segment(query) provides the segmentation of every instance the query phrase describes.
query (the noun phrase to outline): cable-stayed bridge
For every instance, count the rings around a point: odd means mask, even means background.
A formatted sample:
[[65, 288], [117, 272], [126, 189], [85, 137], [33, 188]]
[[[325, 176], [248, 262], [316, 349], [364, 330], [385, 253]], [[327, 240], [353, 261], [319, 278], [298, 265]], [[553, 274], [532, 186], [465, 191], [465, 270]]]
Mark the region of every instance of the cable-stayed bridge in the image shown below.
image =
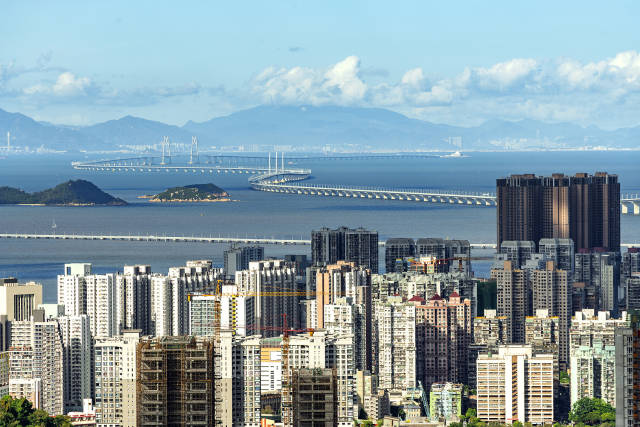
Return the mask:
[[[272, 193], [312, 196], [433, 203], [442, 203], [457, 206], [476, 206], [481, 207], [496, 206], [496, 196], [492, 193], [422, 189], [392, 188], [377, 186], [360, 186], [325, 184], [312, 184], [300, 182], [310, 177], [312, 170], [303, 168], [294, 168], [285, 163], [284, 155], [265, 156], [219, 155], [197, 154], [197, 139], [189, 156], [178, 156], [165, 153], [164, 147], [162, 156], [146, 156], [84, 162], [72, 162], [74, 169], [110, 173], [187, 173], [211, 175], [216, 174], [243, 174], [250, 175], [249, 184], [254, 190]], [[362, 159], [367, 160], [379, 159], [436, 158], [441, 156], [431, 154], [413, 153], [401, 153], [397, 154], [381, 154], [287, 157], [288, 162], [352, 160]], [[621, 197], [621, 213], [640, 215], [640, 196], [627, 194]]]

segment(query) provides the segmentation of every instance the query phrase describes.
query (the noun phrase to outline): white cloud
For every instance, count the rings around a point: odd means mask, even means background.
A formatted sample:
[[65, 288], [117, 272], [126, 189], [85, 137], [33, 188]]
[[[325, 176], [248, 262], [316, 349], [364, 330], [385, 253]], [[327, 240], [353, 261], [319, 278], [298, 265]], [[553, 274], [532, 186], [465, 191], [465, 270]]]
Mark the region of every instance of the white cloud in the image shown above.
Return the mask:
[[265, 102], [289, 104], [317, 104], [355, 105], [392, 108], [425, 119], [434, 119], [430, 114], [437, 113], [437, 117], [447, 117], [451, 123], [466, 124], [496, 117], [512, 119], [531, 118], [554, 121], [598, 122], [603, 111], [614, 111], [629, 100], [631, 95], [640, 95], [640, 53], [629, 50], [603, 60], [584, 63], [570, 58], [549, 59], [515, 58], [483, 67], [468, 67], [458, 74], [437, 79], [427, 70], [419, 67], [407, 70], [397, 82], [370, 83], [362, 74], [360, 58], [351, 56], [325, 69], [296, 67], [288, 68], [267, 68], [253, 80], [253, 93]]
[[513, 59], [508, 61], [495, 64], [489, 68], [478, 68], [471, 71], [475, 76], [480, 87], [490, 89], [505, 90], [525, 80], [533, 74], [538, 64], [534, 59]]
[[425, 77], [422, 68], [415, 68], [406, 72], [401, 79], [401, 84], [409, 86], [419, 88], [423, 85], [425, 81]]
[[457, 124], [474, 124], [490, 118], [520, 119], [530, 118], [554, 121], [571, 121], [583, 124], [602, 123], [629, 126], [638, 124], [637, 107], [640, 96], [640, 54], [636, 51], [626, 51], [598, 60], [587, 62], [569, 58], [513, 58], [480, 67], [468, 67], [453, 75], [439, 76], [428, 67], [412, 67], [391, 79], [386, 71], [375, 67], [388, 64], [363, 65], [359, 56], [348, 56], [324, 67], [306, 67], [301, 64], [288, 67], [268, 67], [256, 74], [245, 88], [228, 89], [223, 86], [209, 87], [196, 83], [159, 87], [141, 85], [129, 89], [113, 88], [107, 83], [60, 68], [49, 67], [50, 55], [45, 55], [32, 67], [19, 67], [12, 63], [0, 64], [0, 97], [38, 106], [60, 103], [80, 106], [89, 104], [116, 107], [144, 107], [161, 104], [166, 99], [193, 99], [197, 96], [208, 105], [230, 105], [232, 110], [263, 103], [297, 105], [303, 104], [384, 107], [424, 119]]
[[32, 96], [36, 95], [47, 96], [51, 96], [63, 98], [86, 96], [95, 88], [90, 79], [86, 77], [76, 77], [72, 72], [63, 72], [57, 77], [56, 81], [52, 84], [39, 83], [28, 87], [23, 90], [24, 94]]
[[73, 74], [69, 72], [64, 72], [58, 76], [56, 83], [52, 86], [52, 92], [57, 95], [62, 96], [77, 96], [86, 94], [86, 90], [91, 87], [91, 80], [86, 77], [77, 77]]
[[253, 91], [265, 102], [273, 102], [291, 104], [301, 103], [322, 104], [332, 103], [345, 104], [357, 103], [363, 100], [367, 90], [367, 86], [360, 77], [360, 59], [354, 56], [350, 56], [325, 70], [318, 70], [309, 68], [295, 67], [289, 69], [269, 67], [262, 71], [253, 81]]

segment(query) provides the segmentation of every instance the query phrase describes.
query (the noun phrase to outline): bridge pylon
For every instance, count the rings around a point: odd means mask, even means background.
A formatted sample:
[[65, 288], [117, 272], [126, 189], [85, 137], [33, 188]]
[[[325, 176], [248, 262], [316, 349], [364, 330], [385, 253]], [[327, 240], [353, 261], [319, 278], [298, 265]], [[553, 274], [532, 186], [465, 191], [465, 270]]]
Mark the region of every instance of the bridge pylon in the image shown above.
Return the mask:
[[196, 136], [192, 136], [189, 165], [194, 164], [194, 150], [195, 152], [195, 163], [199, 163], [198, 144], [198, 140]]

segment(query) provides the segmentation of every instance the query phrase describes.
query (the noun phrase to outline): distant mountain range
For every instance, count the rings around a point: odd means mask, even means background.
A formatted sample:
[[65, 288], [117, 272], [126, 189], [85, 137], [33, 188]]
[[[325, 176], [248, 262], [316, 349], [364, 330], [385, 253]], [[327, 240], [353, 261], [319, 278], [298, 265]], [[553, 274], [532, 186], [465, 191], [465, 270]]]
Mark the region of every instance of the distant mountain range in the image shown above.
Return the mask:
[[[583, 147], [640, 148], [640, 126], [609, 131], [593, 127], [585, 128], [571, 123], [547, 123], [531, 120], [511, 121], [491, 120], [474, 127], [462, 127], [439, 124], [413, 119], [389, 110], [374, 108], [296, 106], [259, 106], [200, 123], [190, 121], [181, 127], [130, 116], [85, 127], [72, 127], [39, 122], [19, 113], [10, 113], [0, 109], [0, 135], [11, 132], [13, 145], [71, 151], [110, 151], [157, 144], [167, 135], [174, 142], [190, 144], [192, 136], [197, 136], [201, 148], [236, 146], [264, 149], [271, 146], [317, 149], [327, 146], [355, 151], [381, 150], [398, 151], [421, 150], [459, 150], [458, 142], [463, 141], [462, 150], [572, 148]], [[0, 147], [6, 144], [0, 136]]]

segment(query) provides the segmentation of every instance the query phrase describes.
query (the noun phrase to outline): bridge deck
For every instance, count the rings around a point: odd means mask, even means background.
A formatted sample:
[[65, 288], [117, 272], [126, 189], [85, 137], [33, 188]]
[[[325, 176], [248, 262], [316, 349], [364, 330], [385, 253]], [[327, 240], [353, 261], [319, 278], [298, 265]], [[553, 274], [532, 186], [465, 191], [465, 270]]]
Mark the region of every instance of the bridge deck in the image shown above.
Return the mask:
[[[147, 235], [127, 235], [123, 234], [119, 235], [63, 234], [0, 233], [0, 239], [41, 239], [64, 240], [85, 240], [108, 241], [129, 241], [152, 242], [204, 243], [217, 244], [234, 243], [253, 244], [298, 245], [307, 246], [311, 245], [311, 240], [305, 239], [281, 239], [257, 237], [233, 237], [189, 236]], [[496, 243], [470, 243], [471, 249], [496, 249]], [[640, 243], [622, 243], [621, 247], [640, 247]], [[378, 246], [384, 246], [386, 242], [380, 241]]]
[[[171, 164], [171, 157], [167, 156], [158, 163], [158, 157], [144, 157], [72, 163], [74, 169], [110, 172], [172, 172], [250, 174], [249, 185], [255, 190], [268, 192], [315, 196], [357, 198], [419, 202], [472, 206], [495, 206], [497, 202], [494, 194], [473, 192], [408, 189], [331, 185], [305, 184], [298, 182], [309, 178], [311, 169], [297, 169], [286, 167], [265, 167], [266, 157], [252, 156], [209, 155], [203, 163], [183, 165]], [[440, 157], [432, 154], [404, 154], [335, 156], [327, 157], [294, 157], [287, 160], [321, 160], [337, 159], [346, 160], [361, 159], [419, 157]], [[626, 195], [621, 198], [621, 213], [640, 215], [640, 197], [636, 195]]]

